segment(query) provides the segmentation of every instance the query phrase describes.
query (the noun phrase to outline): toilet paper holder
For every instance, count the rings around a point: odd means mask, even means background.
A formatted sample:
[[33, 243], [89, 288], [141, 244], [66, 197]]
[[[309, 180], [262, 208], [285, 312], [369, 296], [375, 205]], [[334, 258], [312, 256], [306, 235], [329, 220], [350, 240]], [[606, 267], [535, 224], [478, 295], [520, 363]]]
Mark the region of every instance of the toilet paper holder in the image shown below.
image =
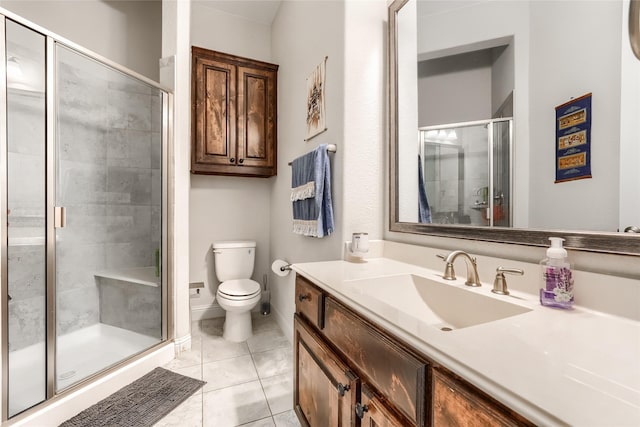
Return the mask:
[[280, 266], [280, 271], [284, 272], [285, 271], [290, 271], [292, 270], [291, 265], [292, 264], [286, 264], [288, 265]]
[[287, 276], [292, 270], [292, 264], [287, 261], [281, 259], [277, 259], [272, 263], [271, 268], [271, 270], [277, 275], [283, 277]]

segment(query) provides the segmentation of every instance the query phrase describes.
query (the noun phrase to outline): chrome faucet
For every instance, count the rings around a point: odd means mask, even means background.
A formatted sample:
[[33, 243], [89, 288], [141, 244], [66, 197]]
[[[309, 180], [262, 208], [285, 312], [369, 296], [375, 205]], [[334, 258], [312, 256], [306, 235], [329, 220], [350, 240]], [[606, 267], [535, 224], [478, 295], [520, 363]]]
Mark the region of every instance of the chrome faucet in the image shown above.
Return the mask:
[[465, 251], [458, 250], [452, 252], [446, 256], [439, 254], [437, 256], [445, 261], [446, 265], [443, 278], [447, 280], [455, 280], [456, 277], [453, 265], [454, 262], [458, 256], [464, 256], [467, 266], [467, 279], [464, 285], [475, 287], [481, 286], [477, 269], [476, 259], [472, 257]]

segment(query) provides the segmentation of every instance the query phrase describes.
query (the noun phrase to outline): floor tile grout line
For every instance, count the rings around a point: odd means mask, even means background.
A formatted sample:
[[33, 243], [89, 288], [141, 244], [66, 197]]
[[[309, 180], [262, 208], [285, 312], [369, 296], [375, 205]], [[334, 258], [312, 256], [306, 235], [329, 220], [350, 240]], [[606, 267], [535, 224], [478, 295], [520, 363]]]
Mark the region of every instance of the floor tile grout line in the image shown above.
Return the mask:
[[[269, 410], [269, 412], [272, 418], [273, 416], [273, 412], [265, 391], [264, 389], [264, 385], [261, 378], [260, 377], [257, 366], [252, 353], [251, 358], [252, 358], [252, 362], [254, 365], [254, 370], [255, 368], [257, 375], [258, 373], [258, 378], [263, 395], [264, 395], [265, 401]], [[275, 420], [274, 423], [275, 425]]]
[[[249, 353], [214, 361], [205, 362], [204, 351], [205, 339], [208, 334], [203, 334], [203, 318], [198, 323], [200, 335], [200, 365], [201, 379], [204, 380], [204, 363], [213, 363], [249, 355], [253, 364], [262, 392], [271, 417], [265, 417], [249, 422], [250, 423], [271, 418], [273, 425], [276, 425], [274, 415], [279, 415], [288, 411], [277, 412], [279, 414], [274, 414], [265, 391], [263, 381], [274, 377], [288, 375], [288, 372], [272, 375], [262, 378], [259, 374], [254, 355], [280, 349], [286, 349], [290, 345], [285, 345], [253, 352], [247, 342], [247, 347]], [[205, 425], [204, 403], [205, 393], [206, 393], [255, 381], [255, 380], [240, 383], [205, 392], [203, 387], [201, 395], [201, 415], [202, 427], [206, 426]], [[254, 336], [257, 336], [264, 332], [275, 330], [282, 332], [279, 326], [276, 323], [273, 328], [269, 328], [261, 331]], [[210, 335], [214, 337], [221, 337], [218, 335]]]

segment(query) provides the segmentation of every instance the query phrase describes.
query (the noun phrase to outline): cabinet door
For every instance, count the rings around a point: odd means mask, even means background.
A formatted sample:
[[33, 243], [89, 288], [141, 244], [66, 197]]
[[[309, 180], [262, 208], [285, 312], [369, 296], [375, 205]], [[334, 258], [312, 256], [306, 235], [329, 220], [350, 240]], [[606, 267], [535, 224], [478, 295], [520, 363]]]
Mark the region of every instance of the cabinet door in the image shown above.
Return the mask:
[[383, 400], [379, 397], [365, 385], [363, 384], [361, 394], [361, 402], [356, 405], [356, 413], [361, 419], [361, 427], [403, 427], [407, 425], [384, 404]]
[[294, 407], [301, 424], [312, 427], [355, 427], [355, 407], [356, 397], [359, 393], [359, 382], [357, 378], [348, 368], [329, 348], [324, 342], [299, 316], [295, 314], [294, 323], [294, 348], [295, 360], [294, 383]]
[[507, 408], [459, 377], [442, 369], [433, 369], [433, 427], [454, 427], [521, 426], [534, 426], [530, 422]]
[[275, 71], [239, 66], [238, 71], [238, 85], [237, 96], [238, 118], [238, 166], [251, 167], [255, 174], [276, 175], [276, 89], [277, 75]]
[[193, 52], [192, 111], [193, 134], [192, 159], [192, 172], [211, 173], [232, 173], [235, 168], [237, 158], [236, 151], [236, 80], [237, 69], [235, 65], [199, 55], [199, 51], [194, 48]]
[[325, 297], [325, 314], [323, 334], [359, 375], [364, 383], [365, 381], [386, 398], [389, 404], [416, 426], [427, 427], [429, 418], [428, 373], [429, 362], [413, 352], [406, 346], [393, 339], [381, 329], [370, 323], [330, 297]]

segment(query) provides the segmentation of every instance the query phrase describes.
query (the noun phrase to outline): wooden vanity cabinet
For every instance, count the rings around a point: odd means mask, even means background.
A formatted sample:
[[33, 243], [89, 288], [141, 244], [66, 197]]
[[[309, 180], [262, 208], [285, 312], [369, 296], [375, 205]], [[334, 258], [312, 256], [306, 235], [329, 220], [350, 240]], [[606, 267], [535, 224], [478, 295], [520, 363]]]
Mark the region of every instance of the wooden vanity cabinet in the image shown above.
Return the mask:
[[249, 59], [192, 46], [192, 126], [191, 169], [192, 173], [267, 177], [276, 175], [277, 129], [277, 65]]
[[[301, 423], [313, 427], [335, 426], [374, 427], [428, 427], [533, 426], [533, 424], [460, 377], [433, 362], [377, 325], [364, 318], [298, 274], [296, 278], [296, 305], [294, 347], [295, 362], [294, 405]], [[339, 396], [340, 384], [349, 384], [348, 399]]]
[[294, 347], [296, 363], [294, 371], [294, 408], [302, 425], [335, 427], [356, 425], [355, 414], [354, 410], [360, 387], [359, 380], [356, 376], [310, 327], [296, 315], [294, 322]]
[[[340, 304], [301, 276], [296, 277], [296, 305], [294, 347], [295, 368], [294, 391], [294, 406], [301, 422], [312, 427], [321, 427], [330, 425], [353, 426], [427, 426], [427, 421], [425, 400], [427, 364], [405, 349], [388, 336]], [[337, 400], [336, 393], [348, 378], [353, 378], [349, 385], [350, 398]], [[332, 424], [336, 413], [341, 414], [339, 424]], [[332, 414], [324, 417], [318, 414]], [[337, 380], [342, 375], [343, 381]]]
[[428, 395], [427, 379], [429, 363], [374, 325], [370, 323], [330, 297], [325, 297], [325, 317], [323, 334], [348, 362], [365, 382], [378, 391], [380, 395], [413, 425], [420, 426], [428, 425], [427, 403]]
[[516, 413], [499, 403], [458, 376], [442, 368], [435, 368], [433, 372], [433, 427], [488, 427], [497, 426], [504, 427], [509, 426], [513, 427], [530, 426], [534, 425]]

